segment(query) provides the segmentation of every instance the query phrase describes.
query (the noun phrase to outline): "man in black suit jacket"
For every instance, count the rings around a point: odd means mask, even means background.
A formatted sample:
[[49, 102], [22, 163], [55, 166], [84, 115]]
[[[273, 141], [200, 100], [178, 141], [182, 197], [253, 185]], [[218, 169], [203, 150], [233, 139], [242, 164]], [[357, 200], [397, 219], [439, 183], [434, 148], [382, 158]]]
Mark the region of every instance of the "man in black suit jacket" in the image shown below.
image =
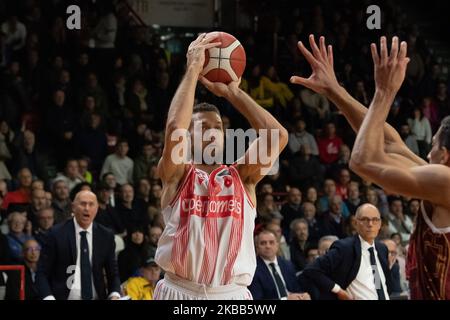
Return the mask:
[[345, 238], [344, 226], [345, 227], [343, 214], [342, 209], [342, 198], [338, 195], [336, 195], [331, 197], [329, 201], [329, 210], [323, 214], [319, 222], [319, 227], [321, 236], [331, 235], [335, 235], [339, 238]]
[[309, 294], [301, 292], [297, 279], [295, 275], [295, 270], [292, 264], [288, 261], [276, 255], [279, 248], [279, 244], [275, 234], [267, 230], [262, 230], [255, 240], [257, 255], [257, 265], [254, 277], [249, 289], [255, 300], [265, 299], [300, 300], [309, 300]]
[[375, 240], [381, 227], [380, 213], [377, 208], [370, 204], [366, 204], [358, 208], [356, 215], [358, 223], [357, 225], [358, 235], [334, 242], [327, 254], [315, 260], [313, 264], [307, 266], [301, 276], [306, 283], [311, 283], [320, 293], [320, 297], [316, 295], [317, 290], [311, 290], [312, 299], [335, 299], [346, 300], [350, 299], [365, 300], [387, 300], [392, 290], [392, 279], [388, 259], [388, 251], [385, 245]]
[[[76, 196], [72, 206], [74, 217], [54, 227], [50, 232], [38, 266], [37, 279], [38, 290], [42, 299], [73, 300], [116, 299], [120, 297], [120, 284], [118, 273], [117, 262], [115, 256], [115, 243], [113, 233], [108, 229], [93, 222], [98, 209], [98, 203], [95, 194], [89, 191], [81, 191]], [[105, 282], [106, 275], [107, 285]]]
[[281, 225], [284, 237], [289, 241], [290, 237], [290, 225], [293, 220], [301, 218], [303, 216], [301, 203], [302, 201], [302, 196], [301, 191], [297, 188], [291, 188], [289, 192], [288, 198], [288, 202], [283, 205], [280, 212], [283, 216], [283, 220], [281, 221]]

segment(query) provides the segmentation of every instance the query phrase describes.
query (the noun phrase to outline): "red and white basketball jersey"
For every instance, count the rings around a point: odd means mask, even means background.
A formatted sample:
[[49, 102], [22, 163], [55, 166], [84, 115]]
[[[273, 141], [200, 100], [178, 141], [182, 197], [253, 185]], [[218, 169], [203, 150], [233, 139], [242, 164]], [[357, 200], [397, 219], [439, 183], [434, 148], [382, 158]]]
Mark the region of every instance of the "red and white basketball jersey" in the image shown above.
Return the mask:
[[251, 283], [256, 267], [256, 259], [253, 236], [256, 210], [245, 190], [237, 170], [234, 166], [227, 166], [223, 165], [213, 171], [209, 176], [206, 172], [191, 166], [175, 198], [163, 211], [166, 227], [160, 238], [155, 258], [156, 262], [167, 272], [171, 272], [187, 280], [202, 284], [214, 286], [225, 285], [232, 283], [247, 286]]

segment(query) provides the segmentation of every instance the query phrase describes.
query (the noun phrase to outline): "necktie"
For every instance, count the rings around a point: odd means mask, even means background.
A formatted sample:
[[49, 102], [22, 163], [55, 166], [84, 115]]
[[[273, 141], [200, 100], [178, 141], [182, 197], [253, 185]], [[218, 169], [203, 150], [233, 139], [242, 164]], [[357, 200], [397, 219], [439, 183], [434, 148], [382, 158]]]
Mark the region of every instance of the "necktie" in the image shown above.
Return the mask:
[[375, 284], [378, 297], [378, 300], [386, 300], [382, 283], [381, 279], [377, 266], [373, 247], [370, 247], [368, 250], [370, 254], [370, 262], [371, 264], [374, 277]]
[[274, 264], [273, 262], [269, 264], [272, 270], [273, 275], [275, 279], [276, 285], [278, 289], [279, 295], [280, 298], [287, 297], [287, 292], [284, 284], [280, 276], [275, 267], [275, 262]]
[[89, 256], [89, 247], [87, 239], [87, 231], [81, 231], [80, 234], [81, 238], [80, 243], [80, 256], [81, 278], [81, 294], [82, 300], [92, 300], [93, 296], [92, 289], [92, 274], [90, 261]]

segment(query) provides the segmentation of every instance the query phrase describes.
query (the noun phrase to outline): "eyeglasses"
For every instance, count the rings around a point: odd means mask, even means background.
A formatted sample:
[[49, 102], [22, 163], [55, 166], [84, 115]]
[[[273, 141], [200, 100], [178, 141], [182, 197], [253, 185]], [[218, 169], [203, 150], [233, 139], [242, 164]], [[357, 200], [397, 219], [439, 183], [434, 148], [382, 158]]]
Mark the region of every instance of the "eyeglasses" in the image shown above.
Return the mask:
[[29, 253], [34, 252], [32, 251], [39, 252], [41, 251], [41, 247], [28, 247], [30, 248], [26, 248], [25, 251]]
[[398, 255], [397, 251], [389, 251], [389, 255], [393, 256], [397, 256]]
[[362, 217], [364, 218], [358, 218], [358, 220], [365, 224], [369, 224], [371, 221], [373, 224], [377, 224], [381, 222], [381, 219], [379, 218], [374, 218], [370, 219], [372, 218]]

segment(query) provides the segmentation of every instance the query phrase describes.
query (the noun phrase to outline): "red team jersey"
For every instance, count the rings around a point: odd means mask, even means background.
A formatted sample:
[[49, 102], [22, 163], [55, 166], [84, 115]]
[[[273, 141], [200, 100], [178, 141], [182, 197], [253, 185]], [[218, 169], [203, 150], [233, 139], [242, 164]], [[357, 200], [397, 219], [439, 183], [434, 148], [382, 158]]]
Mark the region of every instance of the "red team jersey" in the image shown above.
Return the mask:
[[417, 217], [416, 227], [414, 232], [411, 237], [407, 260], [407, 274], [409, 281], [411, 299], [416, 300], [450, 300], [450, 227], [441, 229], [434, 226], [424, 207], [424, 203], [422, 201], [421, 210]]
[[256, 268], [256, 258], [253, 239], [254, 223], [256, 216], [256, 210], [244, 188], [238, 172], [234, 165], [230, 166], [221, 165], [209, 174], [191, 165], [174, 199], [163, 211], [166, 227], [159, 241], [155, 258], [157, 263], [166, 271], [176, 275], [181, 278], [197, 283], [212, 286], [219, 286], [231, 284], [246, 286], [250, 285]]

